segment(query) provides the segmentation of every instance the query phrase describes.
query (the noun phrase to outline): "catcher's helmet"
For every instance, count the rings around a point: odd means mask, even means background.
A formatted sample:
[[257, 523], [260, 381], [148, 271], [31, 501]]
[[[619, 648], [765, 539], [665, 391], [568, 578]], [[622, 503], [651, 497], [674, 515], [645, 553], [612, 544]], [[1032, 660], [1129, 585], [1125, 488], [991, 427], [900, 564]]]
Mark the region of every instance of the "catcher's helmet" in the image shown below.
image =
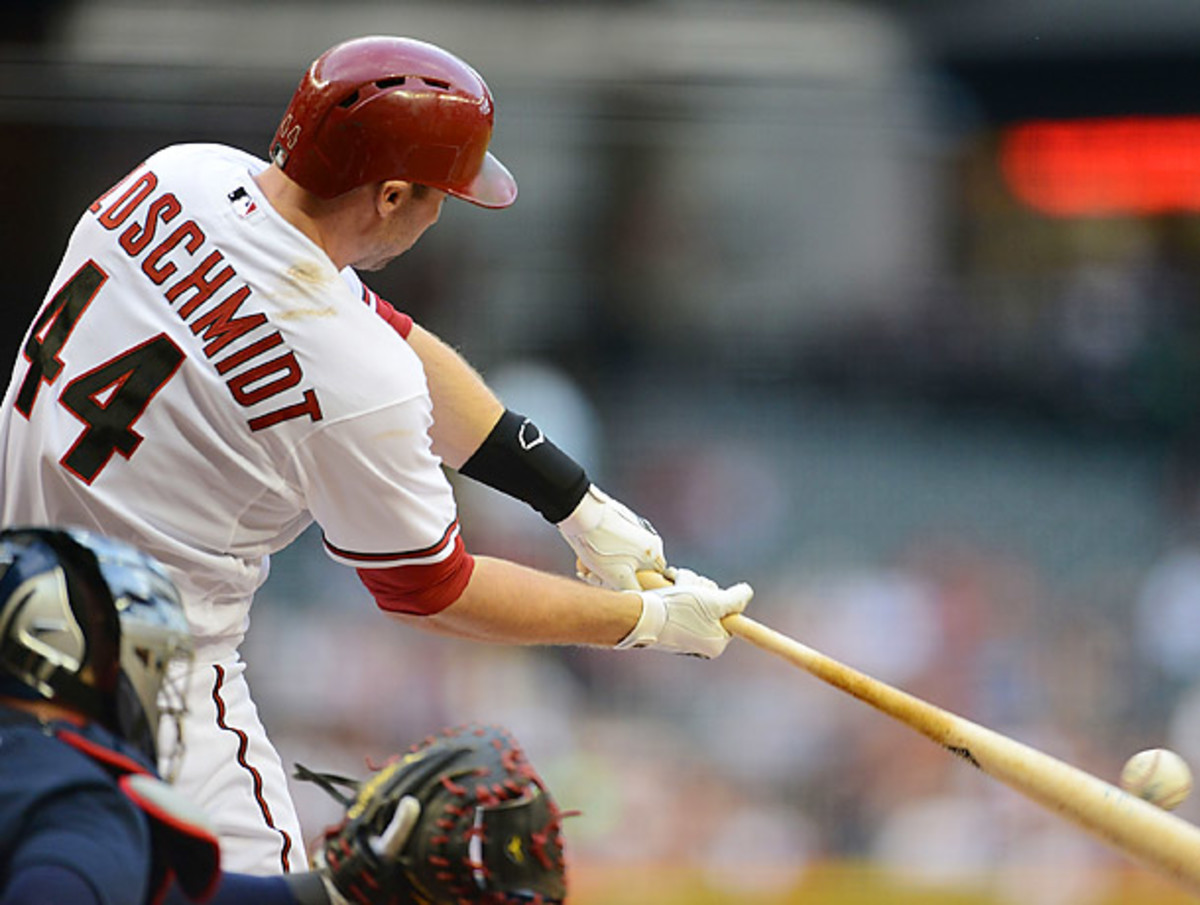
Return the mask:
[[270, 156], [274, 163], [303, 188], [327, 200], [369, 182], [393, 179], [428, 185], [486, 208], [502, 208], [514, 203], [518, 191], [511, 173], [487, 150], [494, 121], [493, 99], [483, 78], [462, 60], [434, 45], [408, 38], [373, 35], [341, 43], [323, 53], [305, 73], [271, 142]]
[[152, 761], [157, 755], [156, 734], [160, 716], [166, 713], [177, 719], [184, 712], [182, 691], [165, 681], [169, 664], [176, 659], [191, 659], [192, 642], [177, 590], [159, 563], [129, 545], [78, 529], [22, 527], [0, 531], [0, 673], [39, 696], [73, 707], [135, 745]]

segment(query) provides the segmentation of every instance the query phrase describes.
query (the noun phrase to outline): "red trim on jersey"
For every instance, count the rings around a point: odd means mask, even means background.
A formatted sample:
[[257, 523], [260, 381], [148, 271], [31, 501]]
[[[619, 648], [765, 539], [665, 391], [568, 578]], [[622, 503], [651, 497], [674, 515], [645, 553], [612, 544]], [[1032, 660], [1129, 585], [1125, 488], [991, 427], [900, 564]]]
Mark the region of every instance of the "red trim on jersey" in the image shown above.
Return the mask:
[[453, 550], [449, 557], [436, 563], [417, 565], [413, 564], [371, 569], [358, 567], [357, 574], [380, 608], [386, 611], [425, 616], [444, 610], [458, 599], [469, 582], [474, 566], [474, 559], [466, 550], [460, 537], [456, 535]]
[[282, 873], [290, 873], [289, 856], [293, 843], [288, 833], [276, 826], [269, 806], [263, 794], [263, 782], [260, 772], [246, 760], [249, 743], [248, 735], [242, 730], [226, 724], [226, 707], [221, 695], [225, 674], [223, 667], [214, 664], [215, 680], [212, 690], [212, 699], [216, 708], [216, 721], [219, 728], [234, 734], [238, 738], [237, 762], [250, 776], [256, 802], [267, 826], [277, 832], [282, 837], [283, 843], [280, 858]]
[[369, 305], [389, 324], [404, 338], [407, 339], [414, 323], [412, 317], [397, 310], [392, 304], [364, 285], [363, 290], [363, 300]]
[[53, 733], [59, 740], [81, 752], [107, 768], [116, 770], [123, 774], [133, 773], [151, 775], [150, 770], [132, 758], [68, 729], [58, 729]]
[[409, 551], [368, 553], [347, 550], [338, 547], [325, 538], [323, 542], [327, 550], [339, 558], [353, 562], [372, 563], [385, 563], [391, 565], [401, 565], [403, 560], [424, 560], [437, 557], [453, 544], [462, 545], [459, 536], [459, 521], [455, 519], [436, 542], [424, 548]]

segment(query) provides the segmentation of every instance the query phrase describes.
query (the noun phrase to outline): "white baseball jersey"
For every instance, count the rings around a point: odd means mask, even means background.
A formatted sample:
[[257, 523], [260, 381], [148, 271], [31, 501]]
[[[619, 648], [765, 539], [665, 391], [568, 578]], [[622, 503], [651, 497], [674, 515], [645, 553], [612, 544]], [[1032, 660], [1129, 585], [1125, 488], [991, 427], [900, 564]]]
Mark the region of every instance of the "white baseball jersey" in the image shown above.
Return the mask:
[[[351, 271], [339, 273], [323, 251], [276, 213], [251, 178], [266, 162], [219, 145], [181, 145], [156, 153], [89, 208], [78, 223], [43, 306], [27, 334], [0, 412], [0, 518], [3, 524], [74, 524], [132, 542], [163, 562], [178, 585], [197, 641], [197, 669], [217, 664], [219, 684], [241, 678], [236, 649], [244, 634], [253, 593], [266, 577], [268, 558], [317, 520], [333, 557], [354, 567], [436, 563], [461, 552], [453, 494], [430, 444], [431, 404], [421, 364], [407, 342], [365, 303], [362, 285]], [[220, 708], [196, 719], [229, 721]], [[207, 753], [189, 750], [192, 767]], [[258, 725], [247, 694], [247, 718]]]

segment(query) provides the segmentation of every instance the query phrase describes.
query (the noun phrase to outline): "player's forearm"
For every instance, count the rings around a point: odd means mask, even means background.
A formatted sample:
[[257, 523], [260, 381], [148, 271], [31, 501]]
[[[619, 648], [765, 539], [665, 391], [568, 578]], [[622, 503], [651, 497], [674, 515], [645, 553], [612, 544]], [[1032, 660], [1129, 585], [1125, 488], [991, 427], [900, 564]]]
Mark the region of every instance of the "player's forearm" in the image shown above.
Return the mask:
[[434, 423], [430, 431], [434, 452], [451, 468], [458, 469], [481, 445], [503, 414], [504, 407], [480, 376], [457, 352], [428, 331], [414, 323], [407, 340], [423, 364], [433, 405]]
[[423, 627], [460, 637], [502, 643], [584, 645], [612, 647], [626, 637], [637, 623], [642, 610], [642, 601], [638, 595], [592, 587], [577, 581], [525, 567], [505, 560], [476, 555], [474, 571], [466, 589], [456, 602], [437, 614], [418, 618]]

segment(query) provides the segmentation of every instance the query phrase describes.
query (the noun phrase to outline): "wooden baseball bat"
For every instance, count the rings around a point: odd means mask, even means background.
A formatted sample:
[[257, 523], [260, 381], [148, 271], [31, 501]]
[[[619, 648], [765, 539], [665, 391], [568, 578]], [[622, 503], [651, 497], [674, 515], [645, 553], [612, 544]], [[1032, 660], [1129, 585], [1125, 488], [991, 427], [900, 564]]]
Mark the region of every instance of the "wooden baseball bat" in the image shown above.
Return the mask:
[[[856, 670], [744, 615], [726, 616], [722, 625], [733, 635], [778, 656], [836, 688], [851, 695], [922, 734], [1000, 782], [1193, 892], [1200, 892], [1200, 828], [1082, 770], [1030, 746], [943, 709]], [[643, 588], [661, 587], [668, 581], [656, 572], [638, 572]]]

